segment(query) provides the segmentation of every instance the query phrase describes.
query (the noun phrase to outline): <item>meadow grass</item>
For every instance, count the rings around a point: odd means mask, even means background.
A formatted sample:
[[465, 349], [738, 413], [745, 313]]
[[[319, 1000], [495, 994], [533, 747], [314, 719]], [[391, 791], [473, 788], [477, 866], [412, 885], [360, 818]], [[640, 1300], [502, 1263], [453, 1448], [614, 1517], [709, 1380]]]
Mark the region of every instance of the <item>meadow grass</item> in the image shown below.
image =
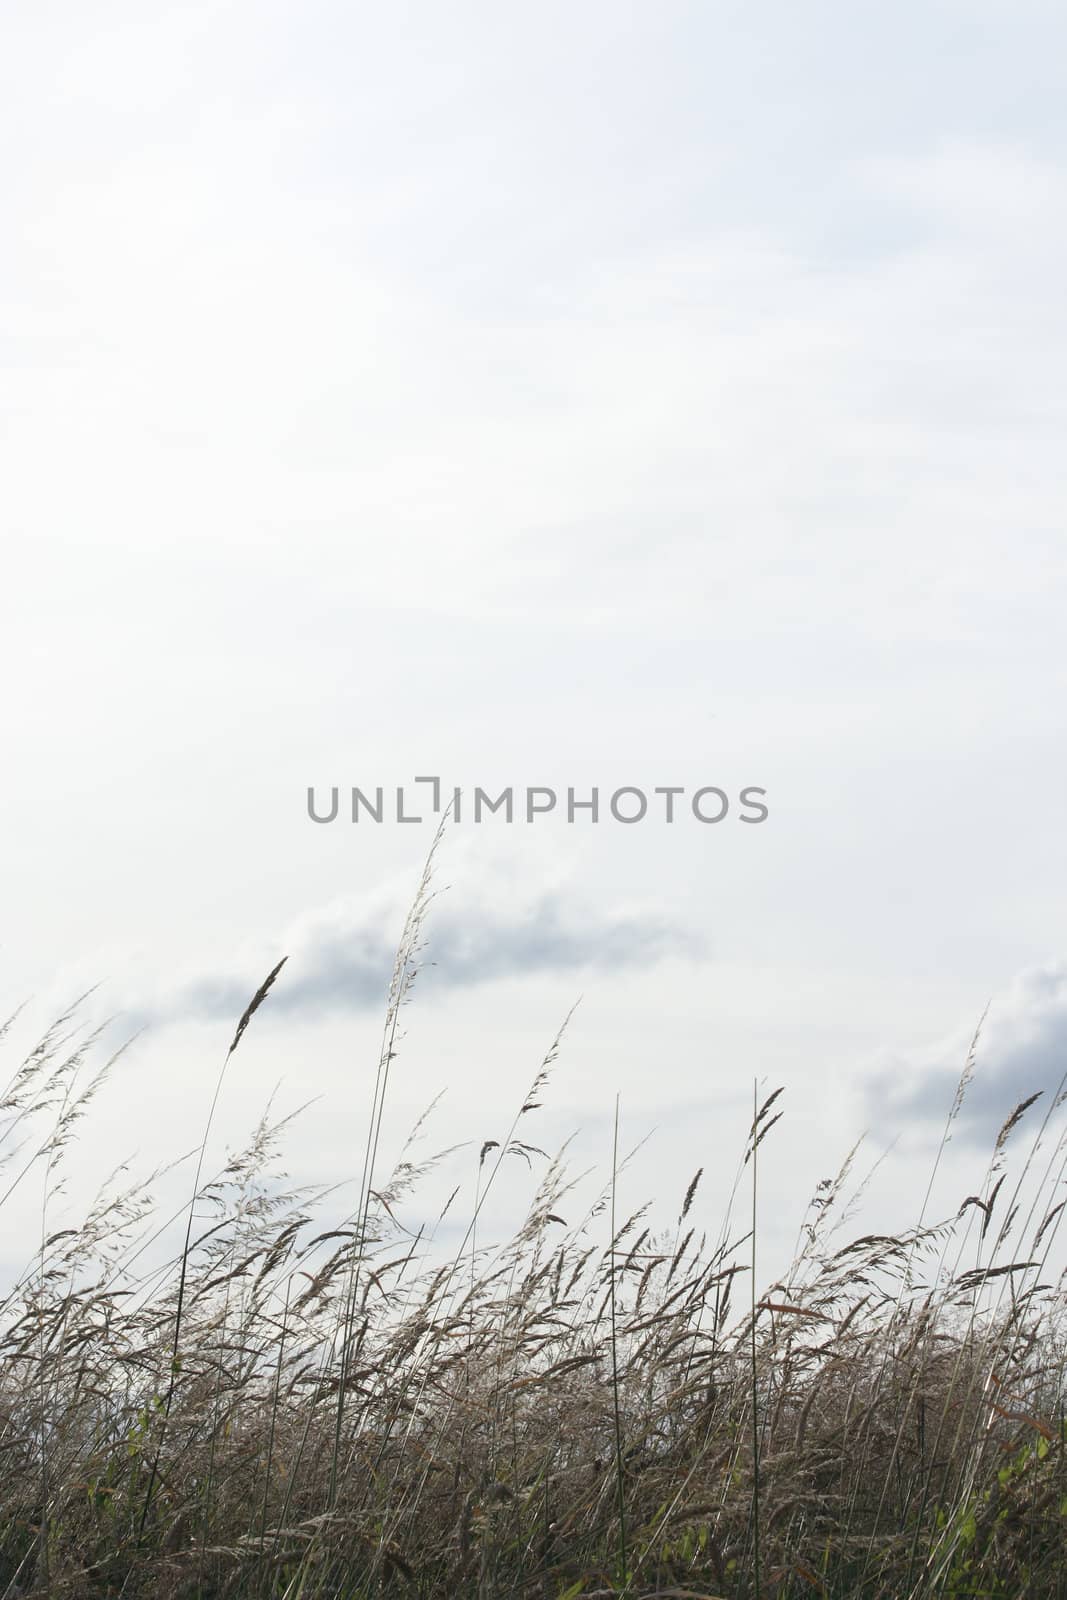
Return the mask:
[[[146, 1183], [107, 1188], [78, 1226], [48, 1235], [0, 1301], [0, 1596], [361, 1600], [365, 1597], [720, 1597], [724, 1600], [997, 1596], [1057, 1600], [1067, 1595], [1063, 1281], [1050, 1267], [1063, 1214], [1065, 1147], [1053, 1120], [1064, 1091], [1018, 1106], [999, 1133], [979, 1187], [949, 1216], [929, 1218], [930, 1195], [911, 1229], [850, 1237], [843, 1227], [846, 1170], [822, 1184], [802, 1217], [796, 1259], [779, 1282], [758, 1286], [759, 1171], [774, 1158], [778, 1093], [756, 1101], [728, 1212], [715, 1232], [699, 1225], [701, 1171], [678, 1194], [676, 1224], [666, 1233], [617, 1214], [617, 1138], [604, 1191], [579, 1215], [564, 1158], [550, 1159], [524, 1138], [561, 1044], [557, 1037], [502, 1139], [481, 1146], [475, 1207], [462, 1239], [446, 1261], [394, 1219], [429, 1165], [403, 1156], [390, 1174], [379, 1174], [379, 1143], [400, 1014], [418, 964], [430, 891], [429, 867], [403, 935], [389, 998], [355, 1208], [340, 1227], [315, 1232], [324, 1190], [282, 1190], [270, 1175], [285, 1124], [260, 1123], [246, 1148], [206, 1179], [203, 1158], [227, 1066], [280, 969], [252, 997], [221, 1067], [192, 1186], [173, 1259], [147, 1267], [152, 1241], [166, 1233]], [[109, 1068], [75, 1004], [49, 1028], [0, 1092], [4, 1201], [30, 1176], [48, 1186]], [[506, 1156], [531, 1164], [530, 1208], [513, 1236], [489, 1251], [480, 1245]], [[947, 1121], [942, 1153], [974, 1068], [973, 1048]]]

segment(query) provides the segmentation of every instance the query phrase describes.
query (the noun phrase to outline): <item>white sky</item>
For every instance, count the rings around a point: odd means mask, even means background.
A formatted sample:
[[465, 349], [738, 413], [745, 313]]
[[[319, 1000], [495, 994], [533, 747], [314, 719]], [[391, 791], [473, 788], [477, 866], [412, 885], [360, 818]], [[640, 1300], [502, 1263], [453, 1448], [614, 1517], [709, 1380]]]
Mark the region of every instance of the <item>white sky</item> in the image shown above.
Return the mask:
[[[37, 1021], [81, 984], [103, 980], [101, 1006], [156, 1020], [113, 1081], [85, 1172], [134, 1146], [147, 1163], [191, 1142], [234, 1017], [204, 996], [248, 992], [287, 948], [295, 998], [257, 1016], [227, 1098], [219, 1139], [238, 1140], [279, 1075], [285, 1107], [322, 1096], [291, 1144], [290, 1167], [343, 1176], [357, 1141], [379, 1026], [344, 964], [392, 943], [429, 842], [427, 829], [311, 826], [306, 786], [396, 784], [433, 771], [460, 785], [763, 784], [772, 809], [766, 826], [463, 827], [444, 843], [444, 938], [468, 940], [471, 962], [428, 977], [398, 1071], [394, 1132], [446, 1082], [440, 1139], [486, 1137], [521, 1096], [564, 1011], [582, 993], [543, 1140], [580, 1125], [595, 1156], [618, 1090], [632, 1137], [658, 1124], [644, 1179], [674, 1192], [700, 1163], [732, 1170], [755, 1075], [789, 1085], [778, 1156], [791, 1239], [804, 1187], [835, 1167], [856, 1133], [922, 1146], [985, 1000], [997, 996], [982, 1065], [990, 1115], [1058, 1077], [1067, 1019], [1063, 924], [1067, 550], [1063, 536], [1067, 235], [1061, 7], [1034, 3], [587, 5], [61, 4], [4, 7], [0, 86], [3, 587], [3, 995], [11, 1005], [33, 993]], [[903, 1204], [915, 1187], [907, 1150], [885, 1181], [887, 1205]]]

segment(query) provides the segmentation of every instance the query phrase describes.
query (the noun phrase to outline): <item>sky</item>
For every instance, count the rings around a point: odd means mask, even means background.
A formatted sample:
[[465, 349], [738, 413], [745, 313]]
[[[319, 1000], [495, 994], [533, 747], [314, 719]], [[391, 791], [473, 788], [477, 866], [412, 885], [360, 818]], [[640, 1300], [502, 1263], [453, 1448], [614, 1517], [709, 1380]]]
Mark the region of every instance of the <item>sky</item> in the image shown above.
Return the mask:
[[0, 265], [3, 749], [1, 1001], [30, 1033], [91, 984], [87, 1012], [137, 1036], [94, 1109], [94, 1135], [71, 1159], [73, 1194], [127, 1153], [146, 1167], [196, 1143], [218, 1062], [247, 998], [281, 954], [290, 957], [228, 1080], [215, 1139], [239, 1144], [273, 1090], [285, 1111], [312, 1102], [286, 1136], [290, 1169], [345, 1183], [361, 1143], [392, 957], [434, 826], [310, 821], [306, 793], [401, 787], [435, 774], [447, 790], [660, 788], [765, 789], [766, 822], [643, 819], [460, 820], [439, 843], [426, 958], [394, 1079], [389, 1146], [441, 1089], [432, 1139], [478, 1145], [509, 1117], [575, 1001], [540, 1135], [603, 1165], [617, 1096], [625, 1140], [649, 1139], [626, 1180], [667, 1205], [703, 1164], [710, 1224], [746, 1136], [754, 1084], [786, 1087], [766, 1210], [771, 1251], [795, 1229], [805, 1196], [865, 1131], [879, 1206], [905, 1213], [937, 1142], [977, 1020], [989, 1009], [952, 1157], [969, 1176], [1013, 1103], [1042, 1088], [1051, 1101], [1067, 1062], [1067, 941], [1063, 929], [1067, 547], [1063, 537], [1067, 239], [1062, 8], [1026, 0], [875, 4], [343, 5], [326, 0], [80, 5], [5, 6], [0, 152], [7, 240]]

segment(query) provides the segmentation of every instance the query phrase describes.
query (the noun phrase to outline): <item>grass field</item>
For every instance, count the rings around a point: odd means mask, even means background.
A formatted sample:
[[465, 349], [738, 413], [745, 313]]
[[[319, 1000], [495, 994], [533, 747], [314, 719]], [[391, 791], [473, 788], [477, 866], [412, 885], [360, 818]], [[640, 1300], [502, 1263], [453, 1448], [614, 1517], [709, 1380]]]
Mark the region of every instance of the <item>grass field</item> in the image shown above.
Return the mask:
[[[701, 1217], [701, 1172], [679, 1186], [676, 1224], [665, 1233], [615, 1211], [615, 1170], [609, 1161], [598, 1202], [576, 1218], [565, 1167], [535, 1150], [526, 1131], [548, 1082], [555, 1048], [520, 1101], [508, 1136], [479, 1150], [478, 1195], [462, 1243], [444, 1263], [392, 1219], [423, 1171], [412, 1161], [379, 1173], [378, 1146], [400, 1016], [421, 949], [428, 876], [405, 929], [389, 1001], [356, 1207], [341, 1229], [317, 1230], [314, 1194], [281, 1192], [268, 1175], [281, 1129], [264, 1125], [220, 1174], [204, 1174], [213, 1103], [174, 1258], [148, 1271], [145, 1251], [171, 1218], [157, 1216], [148, 1186], [108, 1191], [77, 1228], [51, 1235], [4, 1293], [0, 1340], [0, 1596], [168, 1597], [538, 1597], [855, 1597], [998, 1596], [1050, 1600], [1067, 1594], [1063, 1285], [1056, 1270], [1066, 1155], [1053, 1120], [1063, 1086], [1009, 1117], [972, 1192], [949, 1217], [919, 1215], [910, 1231], [855, 1237], [846, 1224], [847, 1170], [798, 1209], [801, 1250], [782, 1282], [759, 1282], [760, 1175], [775, 1158], [777, 1093], [755, 1104], [746, 1149], [707, 1162], [737, 1161], [733, 1206], [714, 1233]], [[24, 1178], [48, 1189], [104, 1075], [74, 1007], [10, 1073], [1, 1096], [6, 1199]], [[500, 1163], [515, 1152], [531, 1163], [529, 1215], [511, 1240], [485, 1251]], [[217, 1084], [270, 990], [274, 973], [240, 1018]], [[973, 1054], [948, 1117], [947, 1135], [965, 1097]]]

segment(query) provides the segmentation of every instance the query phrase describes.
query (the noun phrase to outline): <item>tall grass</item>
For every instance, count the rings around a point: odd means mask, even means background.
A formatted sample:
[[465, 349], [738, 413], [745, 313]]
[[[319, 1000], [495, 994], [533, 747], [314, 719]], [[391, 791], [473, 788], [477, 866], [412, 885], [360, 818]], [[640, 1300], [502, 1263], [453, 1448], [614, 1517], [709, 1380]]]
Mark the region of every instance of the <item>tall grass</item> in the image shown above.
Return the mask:
[[[777, 1093], [755, 1110], [733, 1191], [752, 1181], [746, 1224], [700, 1225], [699, 1171], [680, 1193], [677, 1229], [662, 1234], [643, 1224], [645, 1206], [618, 1225], [618, 1123], [605, 1188], [584, 1212], [562, 1155], [551, 1159], [518, 1133], [537, 1110], [561, 1041], [556, 1038], [502, 1138], [481, 1146], [474, 1209], [457, 1249], [443, 1260], [430, 1226], [412, 1239], [393, 1219], [429, 1166], [405, 1154], [382, 1176], [379, 1147], [397, 1024], [421, 951], [426, 877], [398, 953], [355, 1210], [340, 1228], [315, 1231], [327, 1192], [284, 1187], [275, 1170], [284, 1123], [260, 1122], [246, 1148], [205, 1179], [206, 1130], [179, 1251], [162, 1265], [145, 1266], [165, 1228], [145, 1184], [117, 1173], [77, 1227], [47, 1234], [0, 1301], [0, 1596], [348, 1600], [387, 1595], [433, 1597], [721, 1596], [728, 1600], [792, 1597], [1065, 1596], [1066, 1519], [1064, 1282], [1049, 1269], [1064, 1214], [1065, 1142], [1054, 1130], [1062, 1083], [1016, 1162], [1008, 1165], [1034, 1107], [1023, 1101], [1000, 1131], [979, 1188], [947, 1217], [930, 1219], [931, 1189], [914, 1227], [848, 1237], [847, 1170], [819, 1188], [802, 1219], [795, 1262], [779, 1282], [757, 1286], [758, 1174], [774, 1156]], [[0, 1093], [7, 1196], [40, 1177], [46, 1219], [65, 1149], [104, 1078], [76, 1004], [45, 1032]], [[519, 1154], [532, 1168], [528, 1213], [511, 1238], [478, 1248], [505, 1157]], [[228, 1061], [278, 973], [274, 972], [241, 1017]], [[945, 1134], [959, 1114], [975, 1060], [971, 1052]]]

